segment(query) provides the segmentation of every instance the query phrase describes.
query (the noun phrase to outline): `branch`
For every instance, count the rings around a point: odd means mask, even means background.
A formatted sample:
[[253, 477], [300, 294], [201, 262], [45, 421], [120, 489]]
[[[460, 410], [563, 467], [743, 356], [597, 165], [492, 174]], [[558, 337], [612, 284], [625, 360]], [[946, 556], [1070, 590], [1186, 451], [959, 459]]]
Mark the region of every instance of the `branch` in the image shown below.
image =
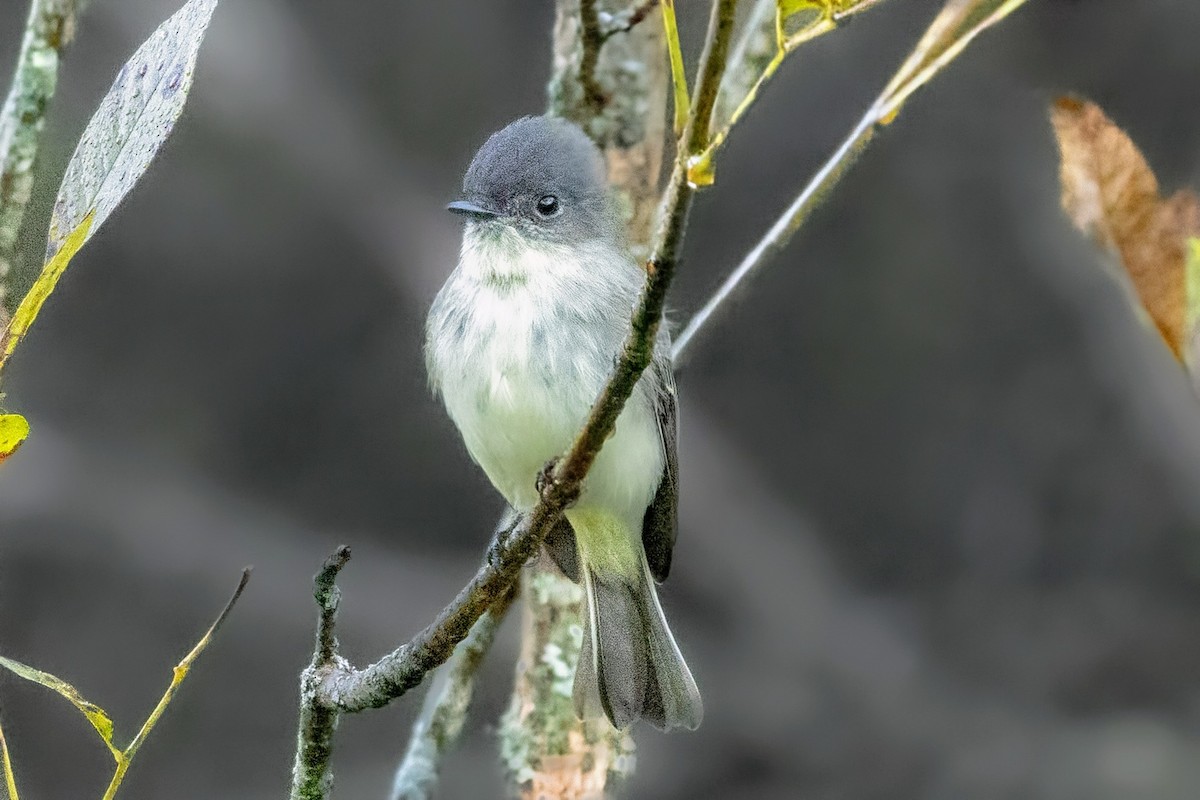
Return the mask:
[[349, 560], [351, 553], [349, 547], [343, 546], [328, 558], [314, 580], [314, 596], [319, 608], [319, 615], [313, 661], [301, 676], [301, 705], [298, 736], [290, 800], [320, 800], [326, 796], [333, 780], [328, 769], [332, 747], [332, 739], [338, 720], [338, 712], [321, 703], [318, 689], [323, 672], [333, 667], [338, 661], [335, 626], [341, 592], [336, 585], [337, 575]]
[[438, 764], [441, 758], [458, 741], [473, 695], [475, 676], [517, 592], [517, 584], [513, 584], [509, 591], [480, 618], [464, 641], [460, 643], [444, 666], [439, 681], [430, 688], [404, 757], [396, 773], [390, 800], [424, 800], [431, 797], [437, 778]]
[[30, 201], [40, 134], [44, 127], [46, 113], [56, 88], [61, 53], [72, 41], [82, 0], [33, 0], [10, 91], [0, 112], [0, 322], [4, 318], [3, 307], [8, 289], [7, 282], [14, 263], [17, 240], [27, 205]]
[[606, 40], [604, 31], [601, 26], [596, 4], [597, 0], [580, 0], [580, 17], [582, 49], [578, 77], [583, 93], [583, 99], [588, 109], [593, 115], [603, 108], [608, 100], [597, 78], [596, 71], [601, 48]]

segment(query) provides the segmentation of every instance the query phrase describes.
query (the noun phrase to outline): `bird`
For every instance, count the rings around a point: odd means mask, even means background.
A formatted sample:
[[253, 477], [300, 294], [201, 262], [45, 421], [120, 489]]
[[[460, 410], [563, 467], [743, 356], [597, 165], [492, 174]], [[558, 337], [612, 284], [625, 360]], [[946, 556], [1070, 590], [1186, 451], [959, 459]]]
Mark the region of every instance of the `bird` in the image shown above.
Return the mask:
[[[545, 465], [568, 450], [608, 377], [627, 333], [646, 273], [632, 256], [608, 182], [602, 152], [575, 123], [551, 116], [525, 116], [488, 137], [463, 175], [462, 196], [447, 207], [465, 220], [459, 260], [432, 303], [426, 325], [425, 358], [431, 388], [440, 398], [471, 456], [517, 515], [531, 511], [539, 500], [538, 479]], [[580, 718], [605, 717], [620, 730], [641, 719], [662, 730], [698, 728], [704, 711], [697, 685], [668, 626], [655, 586], [668, 577], [677, 530], [678, 476], [677, 443], [678, 407], [667, 326], [662, 324], [655, 342], [654, 354], [587, 475], [578, 498], [545, 541], [548, 552], [564, 573], [583, 586], [586, 599], [583, 639], [573, 687], [573, 704]]]

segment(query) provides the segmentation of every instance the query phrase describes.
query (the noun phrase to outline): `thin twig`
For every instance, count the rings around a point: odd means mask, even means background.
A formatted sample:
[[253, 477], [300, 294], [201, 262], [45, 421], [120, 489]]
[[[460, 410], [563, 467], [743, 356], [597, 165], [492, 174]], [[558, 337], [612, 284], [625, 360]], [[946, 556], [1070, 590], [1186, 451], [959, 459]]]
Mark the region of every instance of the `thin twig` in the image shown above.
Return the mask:
[[113, 800], [125, 777], [136, 755], [175, 696], [195, 661], [206, 649], [225, 622], [241, 596], [249, 580], [252, 569], [247, 567], [243, 572], [240, 580], [228, 602], [210, 627], [188, 654], [174, 667], [172, 679], [168, 687], [131, 742], [119, 755], [113, 777], [101, 800]]
[[796, 198], [730, 274], [714, 294], [692, 318], [674, 341], [672, 354], [677, 368], [681, 365], [689, 345], [718, 309], [726, 302], [747, 276], [785, 246], [811, 213], [816, 208], [869, 142], [878, 124], [877, 110], [874, 106], [862, 118], [838, 148], [813, 177]]
[[517, 583], [513, 585], [475, 624], [467, 638], [456, 647], [453, 654], [443, 667], [439, 679], [429, 690], [403, 759], [396, 772], [390, 800], [428, 800], [436, 784], [440, 759], [458, 741], [473, 696], [475, 676], [517, 592]]
[[31, 196], [40, 137], [50, 102], [55, 92], [61, 54], [73, 38], [77, 15], [82, 3], [78, 0], [33, 0], [10, 91], [0, 112], [0, 322], [8, 289], [7, 282], [14, 264], [16, 244], [26, 208]]

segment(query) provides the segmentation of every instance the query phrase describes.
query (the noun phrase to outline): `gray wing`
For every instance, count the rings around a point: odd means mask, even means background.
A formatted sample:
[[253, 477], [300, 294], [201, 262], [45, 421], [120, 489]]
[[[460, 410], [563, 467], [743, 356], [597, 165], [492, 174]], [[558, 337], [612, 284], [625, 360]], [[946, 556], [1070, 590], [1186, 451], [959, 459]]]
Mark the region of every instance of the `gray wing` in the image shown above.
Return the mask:
[[[669, 574], [673, 549], [677, 535], [678, 472], [677, 449], [678, 413], [675, 382], [669, 358], [658, 358], [651, 366], [655, 380], [655, 405], [664, 454], [663, 475], [653, 500], [646, 510], [643, 521], [643, 544], [651, 573], [657, 582], [663, 582]], [[669, 343], [665, 349], [669, 353]]]

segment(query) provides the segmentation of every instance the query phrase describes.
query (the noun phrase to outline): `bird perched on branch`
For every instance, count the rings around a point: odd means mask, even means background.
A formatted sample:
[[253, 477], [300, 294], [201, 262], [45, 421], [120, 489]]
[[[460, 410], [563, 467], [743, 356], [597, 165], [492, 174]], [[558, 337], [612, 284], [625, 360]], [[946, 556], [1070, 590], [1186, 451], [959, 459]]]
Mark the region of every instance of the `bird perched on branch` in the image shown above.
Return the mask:
[[[463, 179], [463, 197], [447, 207], [466, 219], [459, 262], [434, 302], [427, 321], [425, 354], [431, 385], [443, 400], [470, 453], [514, 510], [528, 513], [538, 502], [537, 478], [546, 463], [564, 454], [584, 423], [624, 341], [645, 274], [628, 252], [623, 227], [611, 203], [602, 154], [578, 127], [561, 119], [525, 116], [491, 136], [474, 157]], [[642, 717], [661, 729], [698, 727], [703, 711], [698, 689], [668, 627], [654, 585], [667, 577], [676, 536], [677, 408], [668, 335], [662, 325], [651, 366], [643, 374], [585, 480], [580, 496], [546, 543], [558, 566], [586, 589], [587, 613], [582, 650], [574, 684], [574, 703], [581, 716], [604, 714], [620, 729]]]

